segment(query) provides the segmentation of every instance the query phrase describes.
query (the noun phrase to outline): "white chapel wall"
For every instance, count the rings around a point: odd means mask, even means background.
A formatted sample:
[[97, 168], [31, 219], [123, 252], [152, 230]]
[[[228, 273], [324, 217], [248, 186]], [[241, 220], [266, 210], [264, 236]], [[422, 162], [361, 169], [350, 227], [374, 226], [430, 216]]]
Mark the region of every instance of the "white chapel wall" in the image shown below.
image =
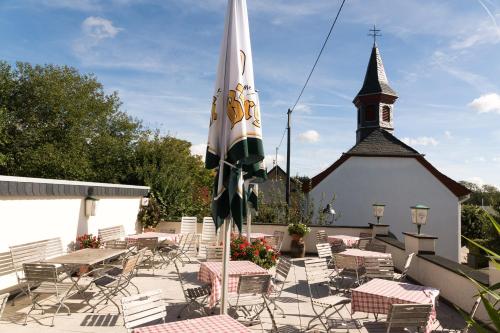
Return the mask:
[[458, 261], [459, 257], [460, 221], [460, 204], [457, 197], [450, 191], [414, 158], [364, 157], [351, 157], [318, 184], [308, 195], [317, 205], [320, 201], [323, 192], [328, 199], [334, 192], [337, 197], [333, 207], [342, 216], [334, 224], [343, 225], [363, 226], [375, 221], [372, 212], [372, 204], [376, 202], [385, 203], [386, 207], [384, 217], [381, 223], [389, 224], [391, 232], [400, 240], [404, 240], [402, 232], [416, 232], [416, 226], [411, 224], [409, 207], [416, 204], [423, 204], [430, 207], [428, 224], [422, 227], [422, 232], [439, 237], [436, 253], [451, 260]]

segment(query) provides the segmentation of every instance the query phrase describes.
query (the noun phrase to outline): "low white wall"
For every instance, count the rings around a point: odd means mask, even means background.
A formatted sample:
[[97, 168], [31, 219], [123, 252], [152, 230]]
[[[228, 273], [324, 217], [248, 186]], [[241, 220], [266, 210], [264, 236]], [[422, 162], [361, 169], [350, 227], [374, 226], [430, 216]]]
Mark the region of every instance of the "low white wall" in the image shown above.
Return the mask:
[[[423, 285], [438, 289], [441, 297], [454, 304], [463, 310], [468, 313], [472, 307], [477, 295], [478, 291], [476, 287], [470, 280], [463, 276], [416, 255], [413, 259], [408, 275], [413, 280]], [[395, 267], [401, 271], [405, 264], [407, 253], [402, 249], [382, 241], [376, 241], [387, 246], [386, 253], [391, 253], [394, 261]], [[484, 322], [489, 321], [485, 308], [481, 304], [476, 314], [476, 318]]]
[[[60, 237], [65, 251], [71, 249], [77, 236], [87, 233], [97, 234], [98, 229], [116, 225], [123, 225], [127, 233], [135, 233], [137, 216], [141, 201], [141, 196], [134, 197], [128, 196], [94, 196], [98, 198], [96, 216], [85, 217], [85, 196], [12, 196], [0, 195], [0, 219], [1, 223], [0, 242], [0, 254], [8, 252], [9, 246], [51, 238]], [[14, 274], [4, 274], [0, 273], [0, 292], [16, 286], [17, 282]], [[71, 185], [88, 183], [66, 182]], [[148, 189], [143, 187], [136, 187], [140, 189]]]

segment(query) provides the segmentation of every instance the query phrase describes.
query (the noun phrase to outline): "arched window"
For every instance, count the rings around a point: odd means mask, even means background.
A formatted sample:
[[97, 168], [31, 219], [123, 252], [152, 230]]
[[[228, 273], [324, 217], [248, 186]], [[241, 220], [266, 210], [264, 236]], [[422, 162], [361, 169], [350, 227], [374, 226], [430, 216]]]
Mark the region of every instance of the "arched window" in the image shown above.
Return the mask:
[[382, 120], [385, 122], [390, 122], [391, 120], [391, 110], [389, 106], [384, 106], [382, 110]]
[[376, 121], [376, 106], [372, 105], [370, 105], [366, 107], [365, 112], [365, 121]]

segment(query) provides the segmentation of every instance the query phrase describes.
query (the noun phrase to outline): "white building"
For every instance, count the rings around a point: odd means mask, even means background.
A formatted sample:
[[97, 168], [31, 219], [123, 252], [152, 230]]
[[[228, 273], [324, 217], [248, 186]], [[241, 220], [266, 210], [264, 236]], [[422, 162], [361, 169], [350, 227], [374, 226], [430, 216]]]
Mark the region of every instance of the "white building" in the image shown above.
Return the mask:
[[356, 144], [329, 167], [311, 179], [309, 198], [319, 203], [323, 194], [328, 198], [336, 193], [335, 210], [342, 215], [336, 224], [354, 226], [364, 226], [375, 220], [372, 214], [372, 204], [377, 203], [387, 204], [382, 223], [389, 224], [391, 233], [399, 239], [403, 240], [402, 232], [414, 232], [417, 228], [410, 222], [410, 205], [423, 204], [430, 207], [428, 223], [422, 227], [422, 232], [439, 238], [436, 254], [455, 261], [459, 260], [461, 213], [461, 202], [468, 197], [469, 191], [463, 186], [441, 173], [425, 159], [424, 155], [402, 142], [393, 135], [394, 129], [393, 105], [398, 95], [389, 85], [378, 49], [374, 44], [363, 85], [353, 102], [357, 109], [357, 119]]

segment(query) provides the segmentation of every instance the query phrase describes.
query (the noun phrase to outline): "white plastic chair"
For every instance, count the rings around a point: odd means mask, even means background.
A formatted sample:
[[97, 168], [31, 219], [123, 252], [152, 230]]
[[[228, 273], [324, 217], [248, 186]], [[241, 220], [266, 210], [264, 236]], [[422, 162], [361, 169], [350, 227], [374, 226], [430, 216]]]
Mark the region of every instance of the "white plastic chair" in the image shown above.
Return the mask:
[[181, 220], [181, 234], [196, 234], [197, 232], [197, 218], [195, 217], [189, 217], [183, 216]]
[[202, 231], [198, 254], [199, 257], [206, 258], [206, 249], [208, 245], [216, 244], [218, 239], [218, 232], [216, 233], [214, 221], [213, 221], [212, 217], [203, 217]]

